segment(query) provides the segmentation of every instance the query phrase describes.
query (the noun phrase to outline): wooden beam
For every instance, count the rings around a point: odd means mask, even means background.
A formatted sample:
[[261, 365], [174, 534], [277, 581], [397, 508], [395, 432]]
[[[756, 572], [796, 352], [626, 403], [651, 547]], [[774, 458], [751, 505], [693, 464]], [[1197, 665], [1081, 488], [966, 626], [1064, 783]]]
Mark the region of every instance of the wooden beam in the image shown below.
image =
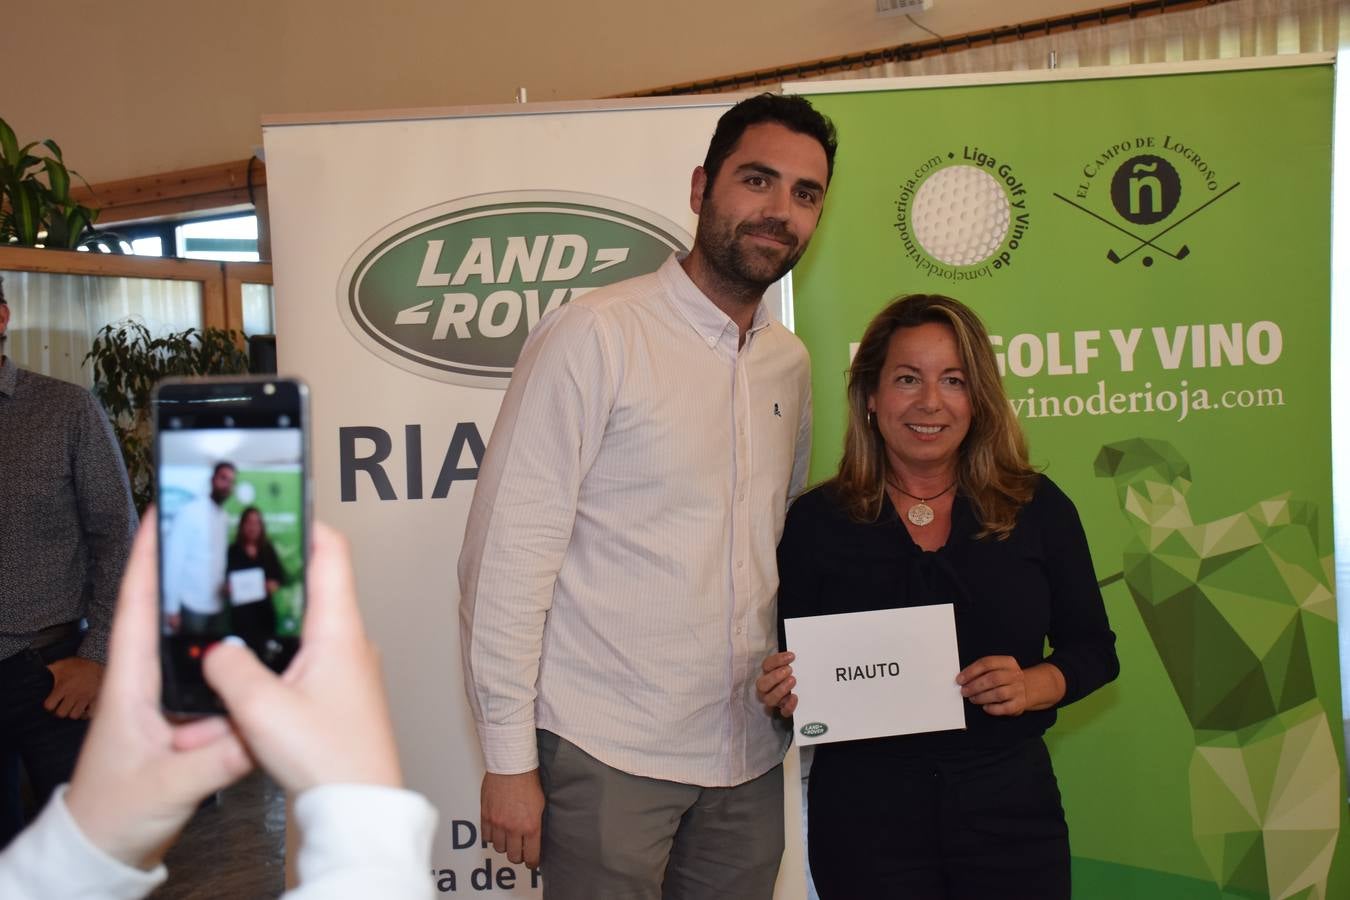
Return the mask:
[[78, 202], [99, 210], [98, 225], [103, 226], [120, 223], [173, 217], [198, 212], [223, 210], [229, 208], [251, 209], [266, 188], [266, 168], [260, 160], [251, 157], [242, 160], [79, 187], [72, 190], [72, 197]]
[[221, 263], [212, 261], [185, 260], [48, 249], [40, 249], [0, 246], [0, 270], [25, 271], [50, 273], [160, 279], [222, 283]]
[[241, 215], [252, 213], [255, 208], [249, 203], [247, 191], [240, 190], [173, 199], [168, 199], [101, 210], [95, 224], [97, 228], [117, 231], [117, 226], [143, 222], [189, 217], [199, 214], [229, 213], [235, 212]]
[[[224, 329], [234, 328], [237, 332], [241, 331], [240, 323], [231, 324], [231, 316], [228, 307], [223, 278], [217, 277], [202, 282], [202, 304], [203, 326]], [[242, 336], [236, 333], [236, 344], [242, 345]]]

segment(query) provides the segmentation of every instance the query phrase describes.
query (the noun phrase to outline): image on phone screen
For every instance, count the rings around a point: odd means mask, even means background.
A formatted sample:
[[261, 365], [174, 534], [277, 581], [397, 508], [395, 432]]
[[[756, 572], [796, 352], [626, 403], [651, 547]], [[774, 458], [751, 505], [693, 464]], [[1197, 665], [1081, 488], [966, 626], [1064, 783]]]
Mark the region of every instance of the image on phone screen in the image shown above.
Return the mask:
[[304, 605], [305, 513], [304, 439], [298, 413], [275, 409], [228, 409], [228, 398], [186, 399], [166, 391], [160, 395], [156, 494], [159, 505], [161, 636], [166, 706], [192, 712], [216, 708], [201, 674], [201, 657], [212, 644], [231, 634], [241, 639], [275, 672], [284, 669], [297, 650]]

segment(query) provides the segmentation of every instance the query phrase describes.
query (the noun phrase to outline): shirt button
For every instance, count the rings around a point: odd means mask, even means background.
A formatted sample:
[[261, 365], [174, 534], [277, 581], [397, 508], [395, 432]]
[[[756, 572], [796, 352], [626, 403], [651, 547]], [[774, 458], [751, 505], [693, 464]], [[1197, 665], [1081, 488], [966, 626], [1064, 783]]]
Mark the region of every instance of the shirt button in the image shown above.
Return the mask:
[[735, 634], [739, 635], [743, 633], [743, 627], [738, 625], [735, 629]]
[[738, 502], [745, 502], [745, 493], [741, 491], [737, 498]]
[[709, 347], [715, 347], [717, 342], [717, 338], [713, 336], [710, 336], [706, 339]]
[[744, 564], [743, 560], [738, 560], [736, 563], [736, 567], [739, 569], [743, 568]]

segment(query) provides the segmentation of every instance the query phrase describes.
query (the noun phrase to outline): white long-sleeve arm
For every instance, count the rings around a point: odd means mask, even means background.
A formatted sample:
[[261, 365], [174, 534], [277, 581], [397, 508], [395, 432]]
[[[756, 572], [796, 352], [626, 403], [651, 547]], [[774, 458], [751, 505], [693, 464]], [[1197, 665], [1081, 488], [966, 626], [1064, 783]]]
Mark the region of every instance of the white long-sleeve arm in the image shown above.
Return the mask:
[[63, 798], [68, 787], [61, 786], [36, 820], [12, 841], [0, 856], [0, 896], [8, 900], [135, 900], [147, 894], [167, 878], [163, 864], [149, 871], [130, 866], [108, 855], [89, 841], [70, 814]]
[[[429, 872], [431, 843], [436, 825], [436, 811], [419, 793], [380, 786], [339, 784], [313, 788], [297, 797], [294, 814], [302, 837], [298, 860], [300, 886], [284, 895], [285, 900], [364, 900], [387, 897], [414, 900], [433, 897], [435, 890]], [[120, 862], [90, 843], [66, 808], [63, 785], [38, 818], [0, 854], [0, 897], [10, 900], [138, 900], [166, 880], [167, 872], [162, 864], [147, 872]]]
[[284, 895], [284, 900], [368, 900], [372, 898], [398, 898], [402, 900], [420, 900], [435, 895], [434, 883], [429, 874], [431, 845], [436, 825], [436, 811], [420, 793], [370, 785], [338, 784], [313, 788], [298, 797], [293, 811], [302, 838], [297, 863], [300, 886]]
[[811, 457], [813, 418], [811, 388], [809, 376], [804, 383], [804, 395], [801, 405], [801, 414], [798, 431], [794, 447], [793, 467], [791, 472], [788, 495], [789, 503], [805, 491], [808, 483]]
[[525, 344], [501, 408], [479, 475], [459, 563], [461, 646], [469, 704], [475, 717], [488, 771], [507, 775], [528, 771], [537, 766], [534, 705], [545, 623], [573, 527], [581, 483], [597, 453], [613, 397], [610, 354], [594, 312], [582, 306], [568, 305], [542, 320]]

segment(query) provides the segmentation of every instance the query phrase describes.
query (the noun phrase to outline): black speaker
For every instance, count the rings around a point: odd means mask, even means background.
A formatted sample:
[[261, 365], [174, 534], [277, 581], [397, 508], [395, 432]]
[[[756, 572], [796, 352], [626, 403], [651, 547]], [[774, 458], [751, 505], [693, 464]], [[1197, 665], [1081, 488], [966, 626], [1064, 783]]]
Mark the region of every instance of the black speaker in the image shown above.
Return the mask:
[[277, 374], [276, 341], [275, 334], [264, 334], [248, 336], [249, 371], [253, 374]]

